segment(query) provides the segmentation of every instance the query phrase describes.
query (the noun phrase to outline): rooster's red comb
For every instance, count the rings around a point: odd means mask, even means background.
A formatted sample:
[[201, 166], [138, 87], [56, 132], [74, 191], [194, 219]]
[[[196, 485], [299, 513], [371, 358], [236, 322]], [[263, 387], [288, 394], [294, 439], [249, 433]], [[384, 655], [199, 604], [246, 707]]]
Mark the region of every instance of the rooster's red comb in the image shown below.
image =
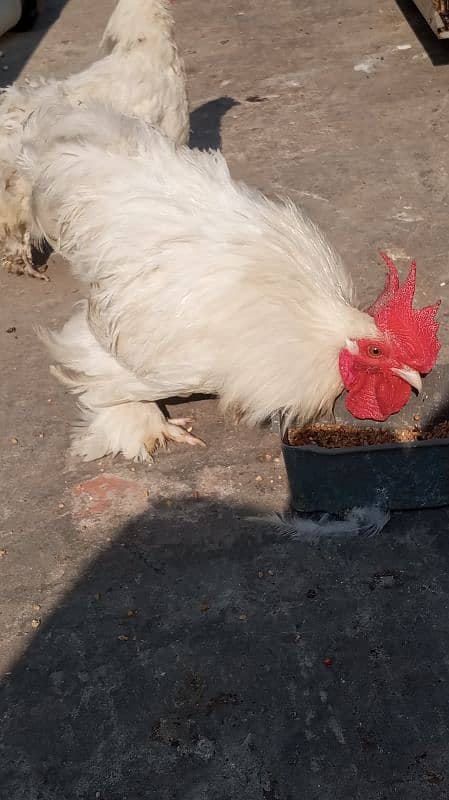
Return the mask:
[[439, 325], [435, 319], [440, 303], [420, 309], [414, 309], [413, 304], [416, 285], [416, 262], [412, 261], [407, 278], [401, 287], [397, 270], [394, 263], [385, 253], [380, 253], [388, 270], [385, 286], [381, 294], [367, 312], [373, 317], [379, 330], [388, 335], [394, 346], [397, 353], [407, 365], [424, 374], [428, 372], [433, 368], [440, 348], [440, 344], [437, 336]]

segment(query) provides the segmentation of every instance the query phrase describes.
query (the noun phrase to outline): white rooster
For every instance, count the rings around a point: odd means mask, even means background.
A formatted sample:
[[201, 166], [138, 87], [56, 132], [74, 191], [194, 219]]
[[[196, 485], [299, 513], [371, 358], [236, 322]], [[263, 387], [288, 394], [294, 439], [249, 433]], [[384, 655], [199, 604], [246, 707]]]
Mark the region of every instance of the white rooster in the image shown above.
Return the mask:
[[46, 278], [32, 263], [29, 230], [29, 184], [16, 170], [16, 160], [21, 147], [23, 125], [27, 117], [42, 104], [51, 101], [67, 102], [73, 107], [82, 106], [95, 98], [119, 111], [147, 120], [158, 126], [165, 134], [178, 144], [186, 144], [189, 134], [189, 118], [184, 67], [174, 40], [174, 21], [167, 0], [119, 0], [108, 22], [101, 42], [107, 54], [84, 71], [60, 81], [53, 80], [21, 86], [16, 83], [5, 90], [0, 101], [0, 261], [9, 272]]
[[167, 398], [201, 392], [219, 394], [223, 405], [238, 408], [250, 423], [258, 423], [279, 410], [289, 418], [310, 419], [330, 409], [344, 385], [348, 389], [347, 406], [355, 416], [382, 420], [406, 404], [412, 386], [420, 389], [420, 374], [431, 370], [439, 350], [435, 307], [413, 310], [414, 269], [401, 287], [393, 264], [385, 290], [368, 313], [355, 308], [352, 283], [341, 262], [310, 221], [293, 204], [276, 203], [232, 179], [222, 155], [176, 147], [150, 125], [98, 108], [72, 113], [51, 109], [34, 114], [27, 127], [21, 169], [33, 184], [32, 209], [36, 229], [70, 261], [74, 274], [89, 287], [89, 296], [59, 334], [40, 332], [58, 363], [54, 373], [79, 397], [84, 426], [73, 435], [73, 451], [87, 460], [121, 452], [128, 458], [143, 460], [167, 440], [198, 442], [186, 429], [185, 420], [167, 420], [156, 403]]

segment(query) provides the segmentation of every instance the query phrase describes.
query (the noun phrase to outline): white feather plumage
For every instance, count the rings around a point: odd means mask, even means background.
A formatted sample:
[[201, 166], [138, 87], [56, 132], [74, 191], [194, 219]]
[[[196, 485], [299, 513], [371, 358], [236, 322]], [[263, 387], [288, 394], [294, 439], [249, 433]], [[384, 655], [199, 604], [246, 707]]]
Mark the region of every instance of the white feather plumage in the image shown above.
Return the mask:
[[350, 510], [339, 519], [330, 514], [324, 514], [317, 519], [299, 515], [295, 513], [287, 514], [275, 514], [262, 518], [251, 518], [255, 521], [265, 522], [274, 528], [277, 533], [289, 539], [313, 542], [323, 537], [331, 536], [336, 537], [360, 536], [373, 537], [380, 533], [391, 519], [391, 511], [375, 506], [357, 507]]
[[[52, 334], [51, 347], [64, 372], [67, 368], [78, 387], [91, 386], [80, 399], [88, 410], [88, 424], [94, 409], [104, 415], [104, 405], [118, 398], [106, 361], [121, 369], [120, 391], [129, 401], [158, 401], [171, 396], [203, 392], [217, 393], [225, 406], [237, 406], [250, 423], [257, 423], [279, 410], [288, 418], [309, 419], [330, 408], [342, 388], [337, 355], [347, 340], [375, 334], [373, 318], [355, 308], [352, 282], [340, 261], [312, 223], [290, 203], [276, 203], [232, 179], [222, 155], [177, 148], [152, 127], [96, 107], [77, 115], [47, 111], [53, 123], [49, 134], [45, 111], [34, 115], [27, 130], [22, 165], [26, 179], [33, 182], [33, 211], [38, 230], [68, 258], [77, 277], [90, 286], [89, 305], [58, 335]], [[106, 436], [95, 452], [98, 457], [113, 449]], [[101, 408], [97, 395], [101, 385]]]
[[189, 118], [184, 67], [174, 40], [174, 22], [167, 0], [119, 0], [106, 28], [102, 41], [106, 54], [84, 71], [60, 81], [53, 80], [21, 86], [16, 83], [3, 92], [0, 104], [0, 260], [8, 271], [42, 276], [32, 268], [29, 235], [29, 187], [25, 179], [16, 172], [16, 160], [21, 147], [23, 124], [31, 112], [48, 103], [67, 103], [74, 108], [83, 107], [93, 99], [97, 99], [123, 113], [139, 117], [155, 124], [169, 137], [178, 144], [186, 143], [189, 133]]

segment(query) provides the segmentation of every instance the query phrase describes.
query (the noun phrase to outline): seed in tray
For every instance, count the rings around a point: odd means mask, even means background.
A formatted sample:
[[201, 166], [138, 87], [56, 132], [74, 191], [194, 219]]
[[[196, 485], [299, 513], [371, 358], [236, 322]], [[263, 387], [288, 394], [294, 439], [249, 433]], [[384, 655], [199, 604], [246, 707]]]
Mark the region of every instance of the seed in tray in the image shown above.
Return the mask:
[[449, 420], [425, 429], [421, 429], [417, 427], [408, 429], [384, 429], [377, 427], [355, 427], [334, 423], [313, 423], [302, 428], [290, 429], [288, 433], [288, 441], [290, 445], [297, 446], [313, 445], [329, 449], [340, 448], [373, 446], [381, 444], [410, 442], [449, 438]]

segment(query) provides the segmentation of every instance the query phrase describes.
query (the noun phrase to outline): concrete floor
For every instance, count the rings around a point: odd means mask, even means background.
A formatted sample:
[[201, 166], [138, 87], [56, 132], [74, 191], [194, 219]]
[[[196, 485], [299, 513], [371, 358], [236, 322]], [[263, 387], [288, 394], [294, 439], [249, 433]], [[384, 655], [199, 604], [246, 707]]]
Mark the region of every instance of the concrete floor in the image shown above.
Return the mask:
[[[423, 800], [449, 797], [449, 570], [448, 511], [398, 515], [376, 540], [324, 541], [317, 545], [286, 541], [246, 517], [285, 506], [287, 493], [278, 439], [268, 432], [248, 431], [220, 418], [213, 400], [187, 405], [197, 418], [195, 430], [210, 443], [208, 450], [175, 449], [148, 468], [109, 459], [85, 466], [67, 457], [67, 446], [74, 401], [49, 377], [47, 360], [31, 331], [34, 322], [57, 324], [66, 319], [79, 292], [66, 269], [53, 262], [49, 284], [0, 274], [2, 365], [0, 420], [3, 485], [0, 552], [1, 609], [0, 796], [13, 800], [343, 800]], [[387, 248], [405, 272], [411, 256], [418, 260], [418, 302], [442, 297], [443, 360], [448, 357], [449, 265], [447, 137], [449, 49], [436, 41], [408, 0], [317, 2], [234, 0], [180, 0], [175, 4], [179, 42], [187, 63], [192, 111], [193, 144], [223, 147], [234, 174], [273, 194], [286, 192], [319, 222], [355, 273], [362, 298], [372, 298], [384, 279], [376, 251]], [[19, 76], [64, 75], [90, 63], [113, 0], [43, 0], [43, 12], [33, 34], [7, 35], [1, 44], [0, 75], [6, 83]]]

